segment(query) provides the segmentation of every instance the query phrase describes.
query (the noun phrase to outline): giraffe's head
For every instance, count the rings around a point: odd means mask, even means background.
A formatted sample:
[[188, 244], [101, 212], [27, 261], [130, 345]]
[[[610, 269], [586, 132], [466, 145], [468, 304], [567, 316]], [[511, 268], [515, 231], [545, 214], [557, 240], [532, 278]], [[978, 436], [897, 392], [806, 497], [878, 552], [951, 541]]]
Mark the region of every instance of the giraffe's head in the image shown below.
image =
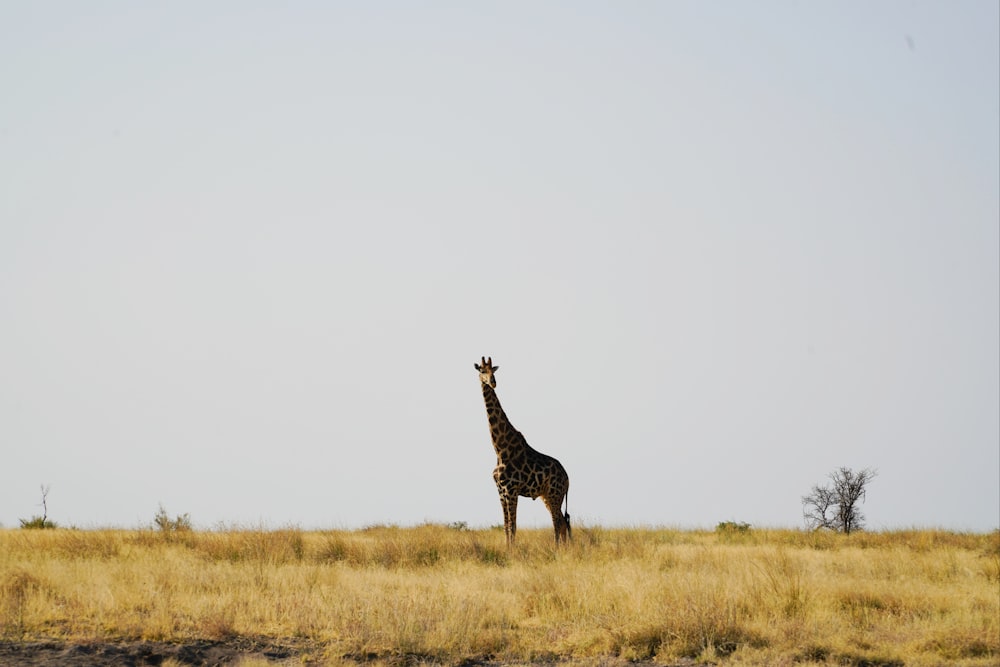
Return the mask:
[[479, 378], [482, 384], [495, 388], [496, 386], [496, 382], [494, 374], [499, 368], [499, 366], [493, 366], [491, 357], [488, 359], [483, 356], [481, 364], [474, 364], [474, 366], [479, 373]]

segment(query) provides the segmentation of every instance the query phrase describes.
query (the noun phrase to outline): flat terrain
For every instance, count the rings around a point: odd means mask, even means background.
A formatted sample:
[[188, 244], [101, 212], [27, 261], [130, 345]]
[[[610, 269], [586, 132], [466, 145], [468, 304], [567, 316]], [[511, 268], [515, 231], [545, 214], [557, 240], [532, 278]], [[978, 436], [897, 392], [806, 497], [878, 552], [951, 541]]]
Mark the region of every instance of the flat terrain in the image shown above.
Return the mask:
[[421, 664], [502, 666], [525, 664], [610, 666], [636, 662], [660, 665], [995, 665], [1000, 663], [1000, 533], [964, 534], [941, 531], [905, 531], [843, 535], [782, 530], [757, 530], [733, 524], [716, 531], [576, 528], [572, 545], [555, 550], [550, 531], [522, 531], [516, 549], [506, 550], [502, 531], [431, 525], [412, 528], [378, 527], [357, 531], [237, 530], [202, 532], [182, 530], [0, 530], [0, 665], [198, 665], [235, 664], [408, 665]]
[[115, 643], [32, 641], [16, 642], [0, 642], [0, 665], [31, 667], [115, 667], [126, 665], [161, 665], [172, 662], [181, 665], [211, 665], [234, 664], [254, 660], [259, 662], [280, 661], [298, 658], [303, 654], [296, 647], [273, 645], [262, 645], [249, 641], [201, 641], [182, 644], [174, 644], [162, 642], [133, 642]]
[[[286, 645], [262, 643], [246, 640], [229, 641], [201, 641], [184, 644], [173, 644], [161, 642], [103, 643], [0, 642], [0, 665], [19, 667], [111, 667], [153, 665], [184, 665], [207, 666], [219, 665], [264, 666], [278, 664], [338, 664], [342, 667], [371, 667], [375, 665], [413, 665], [428, 664], [419, 656], [399, 656], [389, 661], [373, 656], [349, 656], [334, 660], [315, 658], [320, 648], [304, 644]], [[541, 667], [653, 667], [655, 663], [606, 658], [581, 661], [544, 662], [535, 664]], [[496, 661], [468, 660], [461, 663], [462, 667], [510, 667], [527, 663], [505, 663]], [[677, 667], [698, 667], [694, 661], [686, 660], [677, 663]]]

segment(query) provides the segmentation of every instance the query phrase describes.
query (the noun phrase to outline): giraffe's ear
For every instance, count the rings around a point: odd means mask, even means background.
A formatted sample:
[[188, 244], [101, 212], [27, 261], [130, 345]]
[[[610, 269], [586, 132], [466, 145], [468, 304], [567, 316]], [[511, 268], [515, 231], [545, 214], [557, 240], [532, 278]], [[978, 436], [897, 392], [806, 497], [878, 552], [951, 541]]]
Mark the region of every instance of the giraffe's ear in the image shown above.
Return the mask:
[[493, 370], [494, 373], [499, 370], [499, 366], [493, 366], [492, 370]]
[[477, 363], [473, 365], [477, 371], [481, 371], [481, 368], [479, 364]]

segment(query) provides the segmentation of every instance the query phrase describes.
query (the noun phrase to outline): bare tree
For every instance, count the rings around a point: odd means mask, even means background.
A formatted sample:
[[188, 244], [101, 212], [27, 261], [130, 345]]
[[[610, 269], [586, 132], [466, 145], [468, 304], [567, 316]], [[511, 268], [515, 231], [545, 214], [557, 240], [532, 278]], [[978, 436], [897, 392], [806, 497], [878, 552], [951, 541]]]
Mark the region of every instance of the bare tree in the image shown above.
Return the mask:
[[43, 509], [42, 516], [33, 515], [31, 519], [20, 519], [21, 527], [30, 529], [37, 528], [45, 529], [46, 528], [57, 528], [56, 523], [47, 519], [47, 499], [50, 489], [49, 485], [41, 484], [41, 492], [42, 500], [40, 505]]
[[42, 523], [45, 524], [47, 521], [47, 497], [49, 493], [50, 489], [50, 485], [41, 484], [41, 490], [42, 500], [41, 505], [43, 509]]
[[831, 488], [814, 485], [810, 494], [802, 497], [804, 519], [809, 526], [814, 529], [823, 528], [833, 528], [833, 519], [829, 515], [830, 509], [837, 505], [834, 493]]
[[803, 515], [807, 524], [813, 529], [826, 528], [847, 534], [863, 527], [865, 518], [859, 507], [859, 503], [864, 502], [867, 484], [877, 475], [877, 471], [867, 468], [856, 472], [844, 466], [829, 475], [832, 482], [831, 486], [814, 485], [810, 494], [802, 497]]

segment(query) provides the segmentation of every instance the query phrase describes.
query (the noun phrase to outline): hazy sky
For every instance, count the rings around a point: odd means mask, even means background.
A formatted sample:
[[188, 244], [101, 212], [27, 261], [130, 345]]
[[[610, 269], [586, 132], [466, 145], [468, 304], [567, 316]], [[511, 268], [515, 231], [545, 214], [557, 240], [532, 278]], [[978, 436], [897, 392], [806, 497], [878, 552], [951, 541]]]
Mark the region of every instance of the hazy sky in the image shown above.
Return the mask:
[[[709, 527], [728, 519], [763, 526], [802, 526], [801, 496], [838, 466], [879, 469], [864, 506], [870, 528], [933, 527], [981, 531], [1000, 527], [1000, 13], [996, 1], [934, 2], [260, 3], [7, 2], [0, 5], [0, 524], [9, 527], [41, 511], [39, 485], [50, 484], [49, 517], [64, 525], [133, 527], [151, 522], [159, 504], [207, 529], [222, 524], [348, 528], [378, 523], [465, 522], [478, 527], [503, 523], [491, 470], [496, 465], [474, 363], [487, 354], [499, 365], [497, 393], [508, 415], [535, 448], [559, 458], [570, 474], [569, 510], [578, 524]], [[548, 525], [543, 504], [524, 499], [520, 525]]]

